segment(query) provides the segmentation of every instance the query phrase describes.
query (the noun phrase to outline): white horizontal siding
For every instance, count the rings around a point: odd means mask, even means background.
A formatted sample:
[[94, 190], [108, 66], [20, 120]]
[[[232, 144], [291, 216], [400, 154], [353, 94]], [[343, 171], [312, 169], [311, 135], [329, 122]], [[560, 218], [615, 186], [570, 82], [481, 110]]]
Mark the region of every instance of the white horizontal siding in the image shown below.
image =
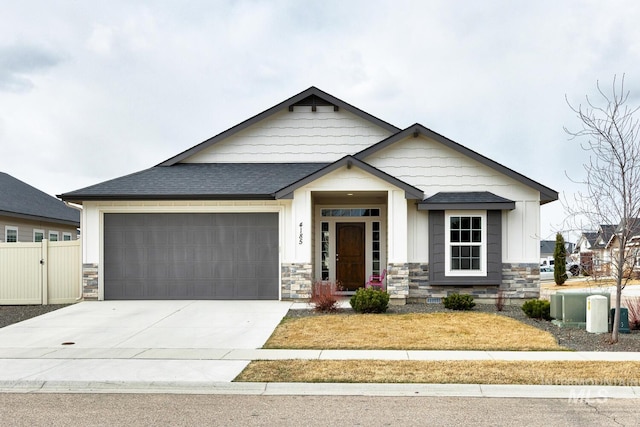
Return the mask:
[[[394, 144], [366, 158], [366, 162], [401, 180], [422, 190], [427, 198], [439, 192], [488, 191], [516, 202], [516, 209], [508, 212], [503, 216], [503, 262], [538, 262], [539, 240], [539, 192], [481, 163], [426, 137], [421, 136], [417, 138], [410, 137]], [[418, 260], [427, 250], [427, 239], [417, 239], [409, 249], [409, 259]], [[418, 215], [411, 226], [417, 229], [426, 229], [428, 221], [426, 216]]]
[[184, 160], [183, 163], [267, 162], [331, 162], [350, 154], [354, 154], [389, 136], [390, 132], [344, 110], [333, 111], [333, 107], [317, 107], [317, 112], [312, 112], [310, 107], [296, 107], [292, 113], [287, 110], [276, 114]]
[[500, 173], [433, 140], [421, 136], [417, 138], [410, 137], [372, 155], [365, 159], [366, 162], [401, 180], [422, 190], [427, 198], [440, 191], [488, 191], [515, 201], [522, 200], [536, 200], [540, 197], [538, 192]]

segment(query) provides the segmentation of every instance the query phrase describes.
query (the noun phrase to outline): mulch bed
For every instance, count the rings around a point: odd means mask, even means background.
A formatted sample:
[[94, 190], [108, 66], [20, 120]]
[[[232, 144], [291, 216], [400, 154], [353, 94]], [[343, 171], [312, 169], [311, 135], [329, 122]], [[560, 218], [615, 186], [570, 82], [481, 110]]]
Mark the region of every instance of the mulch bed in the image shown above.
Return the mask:
[[0, 306], [0, 328], [38, 316], [68, 306], [68, 304], [57, 304], [55, 305], [12, 305]]

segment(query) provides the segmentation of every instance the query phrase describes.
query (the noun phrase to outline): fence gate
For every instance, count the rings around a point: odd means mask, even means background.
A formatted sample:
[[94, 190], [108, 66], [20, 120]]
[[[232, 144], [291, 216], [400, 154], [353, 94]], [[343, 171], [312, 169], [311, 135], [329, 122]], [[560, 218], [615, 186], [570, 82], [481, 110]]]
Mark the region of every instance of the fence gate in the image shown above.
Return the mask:
[[39, 243], [0, 243], [0, 305], [20, 305], [61, 304], [74, 302], [81, 294], [80, 288], [81, 282], [81, 248], [79, 240], [72, 241], [54, 242], [44, 240]]

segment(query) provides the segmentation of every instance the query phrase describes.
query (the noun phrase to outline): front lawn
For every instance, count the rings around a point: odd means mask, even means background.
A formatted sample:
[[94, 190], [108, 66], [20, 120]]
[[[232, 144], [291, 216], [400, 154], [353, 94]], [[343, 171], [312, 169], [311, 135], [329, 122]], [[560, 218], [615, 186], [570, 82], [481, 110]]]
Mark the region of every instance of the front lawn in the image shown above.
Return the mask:
[[393, 361], [368, 360], [281, 360], [277, 361], [253, 361], [234, 381], [243, 382], [263, 382], [394, 383], [461, 384], [522, 384], [545, 385], [592, 385], [631, 386], [640, 384], [640, 362], [540, 361]]
[[316, 349], [388, 349], [411, 350], [471, 350], [550, 351], [567, 350], [558, 345], [552, 334], [501, 315], [477, 312], [441, 312], [435, 313], [385, 314], [326, 315], [297, 318], [284, 318], [263, 348]]

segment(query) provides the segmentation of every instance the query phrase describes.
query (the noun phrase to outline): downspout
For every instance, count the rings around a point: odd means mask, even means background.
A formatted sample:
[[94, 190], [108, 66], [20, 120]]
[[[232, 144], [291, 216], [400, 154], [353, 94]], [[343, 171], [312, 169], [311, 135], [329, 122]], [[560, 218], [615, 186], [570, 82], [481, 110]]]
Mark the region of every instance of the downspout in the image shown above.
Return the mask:
[[[80, 238], [83, 239], [83, 211], [82, 207], [68, 202], [64, 201], [62, 202], [68, 207], [78, 210], [80, 214]], [[79, 292], [79, 296], [74, 300], [77, 302], [83, 299], [83, 278], [82, 267], [81, 270], [80, 285]], [[81, 246], [81, 250], [80, 252], [81, 258], [80, 260], [82, 265], [83, 247], [84, 245], [80, 242]]]

